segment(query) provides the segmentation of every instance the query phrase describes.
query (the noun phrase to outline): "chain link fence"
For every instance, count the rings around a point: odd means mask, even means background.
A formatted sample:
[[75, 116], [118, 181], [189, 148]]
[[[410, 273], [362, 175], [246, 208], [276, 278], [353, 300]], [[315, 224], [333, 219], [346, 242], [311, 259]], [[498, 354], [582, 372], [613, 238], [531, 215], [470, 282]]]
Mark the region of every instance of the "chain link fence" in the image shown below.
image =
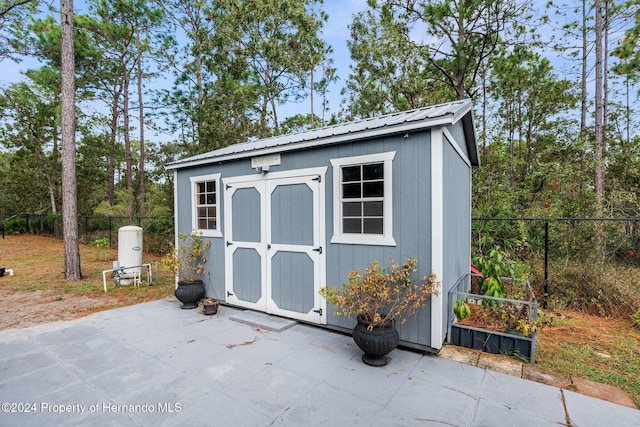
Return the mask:
[[631, 314], [640, 307], [640, 218], [474, 218], [472, 224], [472, 254], [476, 255], [486, 253], [492, 248], [498, 246], [508, 254], [509, 258], [524, 261], [519, 267], [527, 275], [543, 305], [552, 308], [572, 307], [600, 314], [617, 316]]
[[[474, 218], [472, 222], [472, 256], [488, 253], [492, 248], [498, 246], [505, 251], [510, 259], [517, 260], [519, 272], [527, 277], [543, 307], [554, 308], [568, 307], [587, 310], [596, 314], [617, 316], [631, 314], [640, 308], [640, 218]], [[128, 225], [136, 225], [144, 228], [144, 250], [149, 253], [164, 254], [170, 250], [173, 242], [174, 222], [173, 217], [135, 217], [132, 223], [128, 217], [81, 216], [78, 223], [81, 242], [88, 244], [100, 239], [107, 239], [111, 248], [117, 248], [118, 228]], [[2, 222], [5, 234], [26, 233], [49, 235], [62, 239], [62, 219], [60, 215], [22, 214], [9, 217]]]

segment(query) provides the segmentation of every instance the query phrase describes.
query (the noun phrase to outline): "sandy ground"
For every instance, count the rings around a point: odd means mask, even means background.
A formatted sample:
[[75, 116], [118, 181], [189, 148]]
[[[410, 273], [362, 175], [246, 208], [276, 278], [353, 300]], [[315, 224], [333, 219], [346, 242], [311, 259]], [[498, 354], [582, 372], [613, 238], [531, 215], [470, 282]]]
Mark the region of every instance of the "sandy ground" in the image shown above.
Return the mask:
[[119, 302], [118, 298], [106, 296], [98, 298], [82, 295], [68, 295], [60, 296], [53, 292], [41, 290], [31, 291], [19, 291], [3, 290], [0, 302], [0, 330], [15, 328], [24, 328], [47, 322], [71, 320], [87, 315], [105, 308], [117, 306]]
[[[7, 235], [5, 239], [0, 239], [0, 267], [10, 268], [15, 271], [13, 277], [6, 273], [0, 279], [0, 330], [15, 328], [24, 328], [47, 322], [71, 320], [99, 311], [164, 297], [172, 291], [169, 286], [155, 286], [135, 295], [130, 292], [103, 292], [101, 271], [111, 268], [112, 260], [117, 258], [117, 251], [113, 250], [101, 253], [94, 247], [87, 245], [81, 245], [80, 250], [81, 254], [83, 281], [68, 282], [63, 278], [64, 258], [63, 240], [34, 235]], [[162, 282], [169, 283], [169, 279]]]

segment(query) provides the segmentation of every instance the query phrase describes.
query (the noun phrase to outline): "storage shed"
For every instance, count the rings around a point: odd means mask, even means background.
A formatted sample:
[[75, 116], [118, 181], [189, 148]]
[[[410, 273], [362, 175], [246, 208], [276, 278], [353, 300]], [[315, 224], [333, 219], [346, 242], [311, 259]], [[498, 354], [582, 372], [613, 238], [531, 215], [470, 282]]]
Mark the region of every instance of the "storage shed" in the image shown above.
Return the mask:
[[326, 284], [341, 285], [351, 270], [363, 271], [374, 259], [387, 266], [392, 259], [401, 262], [410, 257], [417, 258], [420, 276], [434, 272], [442, 285], [440, 291], [416, 317], [399, 327], [401, 344], [418, 349], [437, 350], [443, 345], [447, 326], [447, 293], [460, 277], [469, 272], [471, 249], [471, 169], [480, 166], [471, 100], [454, 102], [292, 134], [237, 144], [168, 164], [167, 168], [174, 171], [175, 213], [175, 234], [198, 230], [212, 243], [207, 262], [209, 276], [204, 278], [208, 295], [232, 305], [347, 331], [354, 326], [354, 320], [338, 317], [317, 291]]

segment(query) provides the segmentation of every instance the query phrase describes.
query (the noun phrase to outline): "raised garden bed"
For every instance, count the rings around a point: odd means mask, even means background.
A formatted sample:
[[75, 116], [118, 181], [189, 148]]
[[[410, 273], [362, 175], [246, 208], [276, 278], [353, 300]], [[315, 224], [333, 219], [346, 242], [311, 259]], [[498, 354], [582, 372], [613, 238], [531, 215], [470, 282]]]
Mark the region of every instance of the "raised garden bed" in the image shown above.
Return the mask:
[[[535, 363], [536, 334], [535, 329], [527, 336], [517, 332], [507, 333], [504, 323], [498, 314], [500, 308], [505, 306], [518, 307], [521, 312], [525, 313], [529, 321], [535, 325], [537, 318], [537, 302], [528, 282], [523, 283], [521, 295], [527, 299], [499, 298], [470, 293], [470, 280], [473, 275], [469, 274], [460, 279], [449, 294], [449, 319], [447, 340], [449, 344], [480, 350], [488, 353], [508, 356], [531, 363]], [[471, 309], [471, 317], [459, 322], [454, 313], [453, 308], [458, 300], [466, 301]]]

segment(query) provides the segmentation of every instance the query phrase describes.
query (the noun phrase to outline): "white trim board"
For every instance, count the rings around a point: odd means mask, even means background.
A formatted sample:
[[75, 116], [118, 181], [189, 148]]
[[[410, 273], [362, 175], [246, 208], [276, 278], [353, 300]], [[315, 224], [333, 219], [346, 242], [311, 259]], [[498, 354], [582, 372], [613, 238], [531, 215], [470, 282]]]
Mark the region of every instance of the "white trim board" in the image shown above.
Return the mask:
[[[331, 239], [331, 244], [350, 244], [384, 246], [397, 246], [393, 234], [393, 183], [392, 162], [395, 157], [396, 151], [387, 152], [355, 156], [329, 159], [333, 169], [333, 235]], [[364, 234], [343, 234], [342, 229], [342, 209], [341, 186], [341, 177], [340, 175], [341, 167], [349, 165], [357, 165], [384, 162], [384, 199], [383, 224], [384, 230], [382, 235]]]
[[[432, 272], [436, 274], [436, 280], [442, 284], [445, 278], [443, 277], [444, 271], [444, 196], [443, 192], [444, 186], [444, 172], [443, 133], [441, 128], [434, 128], [431, 132], [431, 226], [432, 258], [431, 262]], [[431, 297], [431, 341], [430, 346], [435, 349], [440, 349], [444, 340], [443, 335], [443, 310], [445, 295], [441, 286], [440, 295]]]

